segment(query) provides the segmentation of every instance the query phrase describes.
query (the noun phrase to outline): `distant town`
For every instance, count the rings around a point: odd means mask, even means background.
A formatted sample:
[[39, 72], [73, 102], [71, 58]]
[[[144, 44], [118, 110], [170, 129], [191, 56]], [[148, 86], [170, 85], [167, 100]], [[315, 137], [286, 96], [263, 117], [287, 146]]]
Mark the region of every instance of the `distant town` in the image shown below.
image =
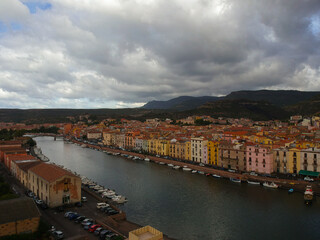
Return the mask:
[[[249, 119], [215, 118], [208, 116], [192, 116], [177, 120], [155, 118], [144, 121], [121, 119], [105, 119], [100, 122], [92, 121], [90, 115], [82, 115], [78, 118], [69, 117], [74, 123], [42, 124], [0, 123], [1, 134], [28, 134], [23, 137], [18, 136], [13, 139], [0, 142], [0, 156], [6, 172], [15, 177], [28, 197], [33, 198], [35, 204], [24, 198], [11, 200], [18, 206], [29, 206], [27, 217], [23, 214], [15, 217], [20, 217], [22, 222], [19, 231], [11, 218], [11, 213], [6, 211], [8, 221], [1, 222], [7, 226], [6, 231], [0, 231], [1, 236], [24, 232], [36, 232], [41, 218], [36, 206], [41, 210], [60, 207], [72, 204], [81, 204], [85, 189], [84, 182], [80, 175], [55, 164], [47, 163], [48, 160], [34, 144], [30, 137], [41, 136], [63, 137], [67, 141], [71, 141], [83, 147], [89, 147], [115, 155], [128, 156], [152, 161], [177, 167], [187, 171], [193, 171], [216, 177], [229, 177], [234, 182], [248, 180], [248, 183], [259, 184], [263, 181], [266, 187], [279, 187], [275, 182], [288, 186], [297, 184], [298, 177], [306, 183], [300, 186], [304, 189], [308, 183], [318, 180], [320, 169], [320, 117], [315, 116], [306, 118], [299, 115], [290, 117], [288, 121], [271, 120], [267, 121], [253, 121]], [[157, 231], [160, 237], [155, 239], [163, 239], [162, 233], [149, 226], [141, 229], [148, 234]], [[125, 216], [118, 208], [114, 207], [108, 210], [115, 214], [120, 214], [117, 218], [125, 221]], [[5, 200], [0, 203], [0, 208], [9, 210], [13, 203], [9, 200]], [[119, 237], [127, 237], [133, 234], [132, 228], [121, 233], [113, 233]], [[311, 191], [313, 196], [312, 187], [308, 186], [306, 192]], [[96, 223], [97, 227], [102, 229], [102, 225]], [[15, 194], [10, 192], [8, 199]], [[315, 185], [315, 192], [320, 192]]]

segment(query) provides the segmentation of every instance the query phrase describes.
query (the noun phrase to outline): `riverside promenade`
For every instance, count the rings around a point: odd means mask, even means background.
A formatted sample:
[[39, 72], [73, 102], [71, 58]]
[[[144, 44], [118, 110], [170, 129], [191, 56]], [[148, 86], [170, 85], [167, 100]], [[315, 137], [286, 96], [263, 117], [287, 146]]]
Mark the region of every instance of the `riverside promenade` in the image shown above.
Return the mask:
[[[230, 172], [225, 170], [216, 169], [211, 167], [203, 166], [196, 165], [195, 163], [183, 162], [155, 156], [137, 153], [132, 152], [118, 149], [111, 148], [104, 146], [100, 146], [89, 144], [87, 142], [86, 146], [92, 148], [110, 152], [111, 153], [116, 153], [125, 154], [138, 157], [143, 159], [148, 157], [152, 161], [157, 163], [162, 162], [166, 164], [172, 164], [176, 166], [180, 166], [181, 167], [186, 166], [191, 169], [204, 172], [206, 174], [215, 174], [219, 175], [224, 178], [237, 178], [242, 180], [240, 181], [256, 181], [261, 183], [268, 182], [273, 182], [279, 185], [279, 188], [287, 190], [293, 187], [294, 191], [303, 193], [307, 185], [311, 185], [313, 189], [315, 195], [320, 196], [320, 185], [317, 181], [315, 182], [308, 182], [303, 180], [299, 180], [280, 178], [268, 177], [257, 175], [259, 176], [254, 176], [247, 173]], [[73, 142], [81, 145], [84, 144], [83, 142], [72, 140]]]

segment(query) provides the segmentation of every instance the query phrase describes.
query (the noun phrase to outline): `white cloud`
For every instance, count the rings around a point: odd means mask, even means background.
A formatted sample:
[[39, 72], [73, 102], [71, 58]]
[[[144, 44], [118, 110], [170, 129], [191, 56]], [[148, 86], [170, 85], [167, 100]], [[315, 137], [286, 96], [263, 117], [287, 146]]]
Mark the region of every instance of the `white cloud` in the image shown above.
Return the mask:
[[0, 107], [74, 107], [78, 108], [93, 107], [121, 107], [138, 106], [152, 99], [162, 100], [183, 95], [222, 95], [234, 90], [267, 88], [272, 89], [283, 89], [297, 88], [303, 90], [320, 90], [319, 77], [320, 49], [316, 18], [320, 4], [318, 0], [311, 0], [306, 4], [299, 0], [271, 1], [245, 1], [228, 0], [188, 1], [176, 0], [172, 1], [108, 0], [42, 0], [51, 4], [51, 8], [30, 14], [28, 8], [19, 0], [0, 0], [0, 24], [20, 23], [22, 27], [19, 31], [3, 30], [0, 35], [0, 92], [1, 96]]

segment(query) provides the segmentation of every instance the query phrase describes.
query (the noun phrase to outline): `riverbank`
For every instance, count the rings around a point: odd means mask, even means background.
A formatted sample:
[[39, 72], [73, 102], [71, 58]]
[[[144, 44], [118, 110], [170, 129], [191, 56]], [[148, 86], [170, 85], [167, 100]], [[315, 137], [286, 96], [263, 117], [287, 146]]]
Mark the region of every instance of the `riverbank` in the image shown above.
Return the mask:
[[[273, 182], [279, 185], [279, 189], [287, 190], [292, 188], [296, 192], [303, 193], [307, 185], [311, 185], [316, 196], [320, 196], [320, 187], [319, 183], [315, 182], [309, 182], [301, 180], [288, 179], [280, 178], [274, 178], [263, 176], [258, 175], [258, 176], [251, 175], [248, 173], [243, 173], [231, 172], [223, 170], [213, 168], [205, 166], [200, 166], [190, 162], [182, 162], [165, 158], [149, 155], [137, 153], [132, 152], [108, 147], [104, 146], [100, 146], [89, 144], [85, 144], [86, 146], [91, 148], [109, 152], [129, 155], [143, 159], [148, 158], [152, 161], [158, 163], [173, 164], [173, 165], [182, 167], [187, 166], [187, 167], [197, 171], [204, 172], [204, 174], [208, 174], [212, 175], [214, 174], [218, 175], [223, 178], [234, 178], [239, 179], [243, 182], [251, 181], [263, 183], [266, 182]], [[85, 143], [72, 139], [72, 142], [82, 145]]]

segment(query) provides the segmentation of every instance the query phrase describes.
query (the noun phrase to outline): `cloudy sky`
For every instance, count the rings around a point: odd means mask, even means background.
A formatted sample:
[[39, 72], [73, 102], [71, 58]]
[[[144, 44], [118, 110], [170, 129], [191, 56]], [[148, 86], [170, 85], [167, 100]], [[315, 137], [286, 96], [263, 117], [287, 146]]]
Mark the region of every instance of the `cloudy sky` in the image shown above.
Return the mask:
[[45, 0], [41, 1], [21, 0], [0, 0], [0, 108], [106, 108], [135, 107], [151, 100], [165, 100], [184, 95], [195, 96], [213, 96], [224, 95], [236, 90], [277, 89], [320, 90], [320, 0], [211, 0]]

